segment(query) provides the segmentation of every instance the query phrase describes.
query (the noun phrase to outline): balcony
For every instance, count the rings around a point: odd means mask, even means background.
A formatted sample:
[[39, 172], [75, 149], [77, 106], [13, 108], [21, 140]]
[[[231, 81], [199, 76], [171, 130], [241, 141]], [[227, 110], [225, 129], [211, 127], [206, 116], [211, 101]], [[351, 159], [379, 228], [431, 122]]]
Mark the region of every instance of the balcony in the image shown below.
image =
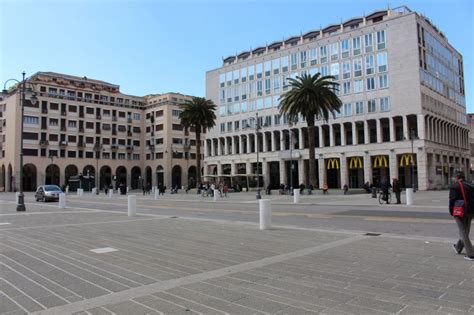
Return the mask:
[[99, 120], [102, 118], [101, 115], [96, 115], [96, 119]]
[[42, 111], [40, 111], [44, 114], [47, 114], [48, 113], [48, 109], [46, 108], [42, 108]]
[[134, 146], [132, 145], [127, 145], [126, 148], [127, 152], [132, 152], [134, 150]]
[[67, 116], [67, 112], [65, 111], [61, 111], [61, 116]]
[[85, 131], [84, 128], [79, 128], [79, 132], [82, 133], [86, 132]]
[[128, 131], [127, 134], [127, 136], [131, 137], [132, 136], [132, 132], [130, 131]]
[[66, 126], [61, 126], [60, 130], [62, 131], [66, 131], [67, 130]]
[[132, 123], [132, 118], [127, 118], [127, 123]]
[[68, 143], [67, 141], [60, 141], [59, 145], [61, 146], [59, 147], [65, 147], [69, 144]]
[[115, 122], [117, 121], [117, 116], [112, 116], [112, 121], [116, 121]]
[[149, 145], [149, 150], [152, 152], [156, 151], [155, 150], [155, 145]]
[[114, 144], [112, 145], [111, 146], [111, 150], [113, 151], [117, 151], [118, 149], [118, 145]]
[[76, 145], [80, 148], [85, 148], [86, 146], [87, 145], [83, 142], [80, 142]]
[[94, 151], [98, 152], [102, 150], [102, 144], [98, 143], [95, 143], [94, 146]]
[[44, 147], [49, 145], [49, 141], [47, 140], [40, 140], [39, 143], [40, 146]]

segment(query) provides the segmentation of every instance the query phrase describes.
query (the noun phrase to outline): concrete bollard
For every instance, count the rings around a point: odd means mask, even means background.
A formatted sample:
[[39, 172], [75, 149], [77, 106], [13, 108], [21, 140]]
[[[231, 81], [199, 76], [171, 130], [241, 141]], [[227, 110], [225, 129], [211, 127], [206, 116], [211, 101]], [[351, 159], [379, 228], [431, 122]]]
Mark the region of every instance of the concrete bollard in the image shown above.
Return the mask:
[[263, 230], [270, 229], [272, 224], [272, 211], [271, 204], [269, 199], [262, 199], [260, 200], [259, 201], [259, 210], [260, 226], [260, 230]]
[[136, 196], [134, 195], [129, 195], [128, 198], [128, 216], [131, 217], [136, 215]]
[[93, 187], [95, 188], [92, 188], [91, 193], [93, 195], [95, 195], [97, 192], [97, 188]]
[[66, 186], [66, 190], [65, 193], [68, 194], [69, 192], [69, 186]]
[[218, 200], [219, 196], [219, 191], [218, 189], [214, 189], [213, 194], [213, 200], [214, 202]]
[[111, 198], [113, 197], [113, 192], [114, 194], [113, 189], [109, 189], [108, 192], [108, 197]]
[[300, 189], [296, 188], [298, 189], [294, 189], [293, 191], [294, 197], [294, 203], [299, 203], [300, 201]]
[[154, 200], [159, 199], [159, 191], [157, 188], [154, 192], [154, 199], [156, 199]]
[[156, 188], [154, 185], [152, 188], [152, 193], [155, 193], [156, 189]]
[[413, 188], [406, 188], [406, 204], [409, 205], [413, 205], [414, 200], [413, 199]]
[[59, 196], [59, 208], [64, 209], [66, 208], [66, 194], [64, 193], [60, 193]]
[[83, 196], [83, 190], [84, 189], [78, 188], [76, 193], [78, 197], [79, 196]]
[[19, 194], [21, 193], [17, 192], [15, 194], [15, 204], [18, 205], [19, 203]]
[[129, 187], [127, 185], [126, 189], [127, 195], [129, 192]]

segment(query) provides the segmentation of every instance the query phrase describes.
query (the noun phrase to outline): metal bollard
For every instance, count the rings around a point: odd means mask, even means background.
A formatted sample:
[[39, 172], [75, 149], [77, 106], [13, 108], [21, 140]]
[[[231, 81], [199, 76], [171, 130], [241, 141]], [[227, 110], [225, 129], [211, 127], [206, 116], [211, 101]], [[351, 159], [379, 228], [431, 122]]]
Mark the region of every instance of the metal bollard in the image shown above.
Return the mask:
[[126, 189], [127, 195], [129, 192], [129, 187], [127, 185]]
[[15, 195], [15, 204], [18, 205], [19, 203], [19, 197], [20, 193], [18, 192], [16, 192]]
[[91, 194], [94, 195], [96, 194], [97, 188], [95, 188], [95, 187], [91, 189]]
[[64, 209], [66, 208], [66, 194], [64, 193], [60, 193], [59, 196], [59, 208]]
[[136, 215], [136, 196], [134, 195], [129, 195], [128, 198], [128, 216], [131, 217]]
[[300, 201], [300, 189], [296, 188], [298, 189], [294, 189], [293, 191], [294, 195], [294, 203], [299, 203]]
[[259, 210], [260, 226], [260, 230], [262, 230], [271, 229], [272, 221], [272, 213], [271, 204], [269, 199], [262, 199], [260, 200], [259, 201]]
[[413, 205], [414, 200], [413, 199], [413, 188], [406, 188], [406, 204], [409, 205]]
[[152, 188], [152, 193], [155, 193], [156, 189], [156, 188], [154, 185]]
[[218, 189], [214, 189], [213, 194], [213, 200], [214, 202], [218, 200], [219, 195], [217, 194], [219, 194], [219, 190]]
[[68, 194], [69, 192], [69, 186], [66, 186], [66, 190], [65, 193]]
[[157, 189], [155, 189], [154, 194], [154, 199], [159, 199], [159, 190]]
[[109, 189], [108, 192], [108, 197], [111, 198], [113, 197], [113, 189]]

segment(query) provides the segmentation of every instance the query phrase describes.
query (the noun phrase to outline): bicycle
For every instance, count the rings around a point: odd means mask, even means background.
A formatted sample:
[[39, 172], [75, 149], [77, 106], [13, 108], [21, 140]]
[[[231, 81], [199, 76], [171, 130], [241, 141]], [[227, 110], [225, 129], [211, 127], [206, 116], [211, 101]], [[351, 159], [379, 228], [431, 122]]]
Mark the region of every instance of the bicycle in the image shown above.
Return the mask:
[[392, 195], [390, 191], [391, 190], [389, 190], [386, 195], [386, 200], [384, 199], [385, 195], [383, 191], [380, 191], [378, 201], [379, 199], [379, 203], [382, 204], [385, 202], [387, 203], [385, 204], [390, 204], [391, 202], [391, 195]]

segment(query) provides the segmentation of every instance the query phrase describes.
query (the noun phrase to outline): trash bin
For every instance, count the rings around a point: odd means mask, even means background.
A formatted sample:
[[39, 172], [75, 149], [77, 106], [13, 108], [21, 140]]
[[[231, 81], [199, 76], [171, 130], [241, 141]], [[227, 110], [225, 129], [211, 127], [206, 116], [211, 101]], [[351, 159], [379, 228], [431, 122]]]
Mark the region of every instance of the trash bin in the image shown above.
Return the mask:
[[377, 198], [377, 191], [375, 187], [373, 187], [372, 190], [372, 198]]

